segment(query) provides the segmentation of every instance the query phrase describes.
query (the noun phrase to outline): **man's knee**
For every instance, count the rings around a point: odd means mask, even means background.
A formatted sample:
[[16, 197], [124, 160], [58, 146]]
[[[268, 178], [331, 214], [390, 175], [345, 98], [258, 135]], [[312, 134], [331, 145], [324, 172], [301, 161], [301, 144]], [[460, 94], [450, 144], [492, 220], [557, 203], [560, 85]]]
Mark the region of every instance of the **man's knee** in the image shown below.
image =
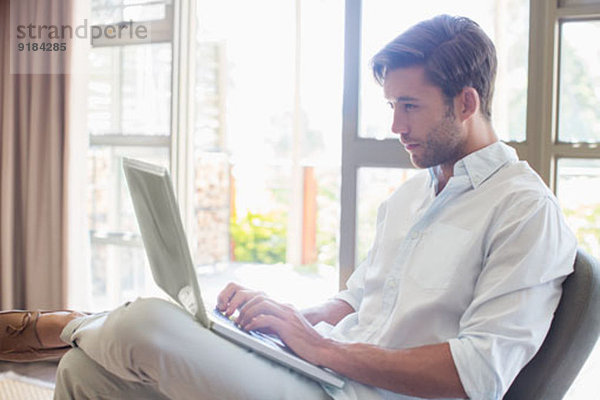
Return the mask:
[[151, 298], [149, 299], [139, 299], [115, 310], [109, 314], [100, 332], [100, 339], [106, 341], [106, 349], [116, 357], [125, 357], [125, 359], [136, 359], [141, 355], [144, 359], [158, 355], [161, 348], [174, 337], [174, 330], [182, 328], [175, 321], [182, 318], [192, 319], [185, 311], [173, 304], [160, 299]]
[[104, 324], [102, 331], [102, 336], [116, 342], [123, 342], [129, 345], [133, 343], [149, 345], [167, 335], [166, 331], [172, 328], [169, 324], [169, 314], [184, 312], [176, 306], [163, 300], [151, 298], [152, 299], [139, 299], [115, 310], [110, 313]]
[[178, 344], [180, 340], [175, 339], [181, 331], [193, 330], [199, 326], [189, 314], [174, 304], [158, 299], [139, 299], [114, 310], [107, 314], [99, 314], [86, 317], [66, 335], [70, 342], [74, 342], [87, 356], [113, 374], [127, 380], [148, 383], [154, 382], [158, 377], [157, 367], [165, 357], [169, 357], [169, 350]]
[[54, 396], [55, 400], [72, 399], [85, 399], [89, 393], [93, 379], [89, 379], [95, 376], [99, 366], [86, 356], [80, 349], [74, 348], [67, 352], [62, 358], [58, 366], [56, 377], [55, 395]]

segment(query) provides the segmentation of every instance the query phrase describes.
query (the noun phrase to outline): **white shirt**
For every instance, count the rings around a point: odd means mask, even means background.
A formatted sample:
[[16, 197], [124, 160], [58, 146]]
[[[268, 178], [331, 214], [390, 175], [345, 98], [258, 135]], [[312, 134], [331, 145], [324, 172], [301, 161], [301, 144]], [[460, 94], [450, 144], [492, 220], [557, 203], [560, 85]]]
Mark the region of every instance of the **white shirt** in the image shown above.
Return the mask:
[[[518, 161], [515, 151], [505, 144], [498, 142], [467, 156], [455, 164], [453, 177], [436, 197], [437, 181], [432, 173], [423, 172], [405, 183], [379, 207], [375, 240], [367, 258], [356, 270], [347, 283], [348, 289], [336, 295], [358, 311], [347, 316], [334, 327], [319, 325], [321, 332], [342, 342], [361, 342], [396, 349], [448, 342], [464, 389], [471, 399], [501, 399], [520, 370], [535, 354], [543, 341], [560, 298], [562, 281], [572, 270], [576, 249], [576, 239], [567, 227], [556, 199], [536, 173], [524, 162]], [[343, 390], [324, 388], [336, 399], [413, 399], [406, 396], [348, 381]]]

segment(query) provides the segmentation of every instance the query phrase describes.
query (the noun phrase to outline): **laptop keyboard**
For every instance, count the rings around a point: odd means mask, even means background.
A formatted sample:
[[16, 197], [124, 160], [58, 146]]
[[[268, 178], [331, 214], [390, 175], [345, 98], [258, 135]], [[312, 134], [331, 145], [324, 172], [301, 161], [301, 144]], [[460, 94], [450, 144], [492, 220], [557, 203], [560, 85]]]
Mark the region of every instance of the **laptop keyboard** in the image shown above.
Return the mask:
[[267, 344], [271, 347], [290, 352], [289, 348], [276, 336], [267, 334], [257, 331], [244, 331], [233, 321], [233, 317], [228, 317], [226, 316], [216, 309], [213, 309], [213, 314], [222, 322], [263, 342]]

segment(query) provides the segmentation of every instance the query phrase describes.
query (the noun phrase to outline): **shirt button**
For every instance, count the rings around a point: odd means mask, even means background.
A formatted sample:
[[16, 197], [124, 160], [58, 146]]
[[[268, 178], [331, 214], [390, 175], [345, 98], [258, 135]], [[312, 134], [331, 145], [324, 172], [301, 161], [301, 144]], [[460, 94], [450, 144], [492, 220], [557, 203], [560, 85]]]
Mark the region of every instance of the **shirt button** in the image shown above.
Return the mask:
[[411, 240], [415, 240], [418, 239], [419, 235], [417, 232], [413, 232], [410, 236]]

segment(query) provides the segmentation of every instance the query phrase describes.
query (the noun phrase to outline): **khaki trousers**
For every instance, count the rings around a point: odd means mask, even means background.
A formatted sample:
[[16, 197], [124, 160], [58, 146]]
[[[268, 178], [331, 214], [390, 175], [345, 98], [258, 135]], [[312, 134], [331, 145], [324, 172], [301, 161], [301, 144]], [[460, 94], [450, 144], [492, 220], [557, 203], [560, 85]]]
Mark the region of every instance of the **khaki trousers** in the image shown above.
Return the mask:
[[234, 399], [278, 399], [330, 399], [318, 383], [242, 348], [224, 339], [203, 327], [184, 311], [175, 305], [160, 299], [139, 299], [108, 313], [95, 314], [71, 321], [62, 332], [61, 338], [75, 347], [64, 356], [59, 365], [54, 399], [217, 399], [221, 400]]

